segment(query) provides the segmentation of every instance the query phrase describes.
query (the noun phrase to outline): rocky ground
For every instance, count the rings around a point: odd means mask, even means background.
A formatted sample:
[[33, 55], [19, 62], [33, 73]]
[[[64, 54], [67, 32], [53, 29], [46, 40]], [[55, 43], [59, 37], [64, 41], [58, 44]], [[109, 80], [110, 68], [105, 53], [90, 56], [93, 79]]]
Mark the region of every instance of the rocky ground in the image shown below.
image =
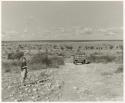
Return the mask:
[[27, 80], [26, 81], [26, 86], [22, 86], [20, 83], [20, 75], [18, 74], [12, 73], [14, 74], [10, 73], [3, 74], [2, 83], [2, 97], [3, 101], [53, 101], [58, 100], [60, 95], [63, 84], [63, 82], [58, 80], [59, 79], [54, 79], [54, 76], [57, 71], [57, 69], [51, 70], [53, 69], [48, 69], [50, 70], [45, 70], [39, 71], [41, 70], [33, 71], [29, 72], [28, 76], [29, 75]]
[[75, 65], [71, 63], [66, 63], [65, 66], [61, 66], [60, 68], [56, 69], [54, 68], [41, 70], [31, 71], [29, 72], [27, 81], [26, 82], [26, 86], [22, 86], [20, 83], [20, 74], [18, 73], [2, 73], [2, 101], [96, 101], [115, 100], [120, 101], [122, 100], [123, 92], [123, 73], [121, 72], [116, 72], [119, 66], [121, 66], [121, 65], [113, 63], [103, 64], [93, 64], [79, 65]]

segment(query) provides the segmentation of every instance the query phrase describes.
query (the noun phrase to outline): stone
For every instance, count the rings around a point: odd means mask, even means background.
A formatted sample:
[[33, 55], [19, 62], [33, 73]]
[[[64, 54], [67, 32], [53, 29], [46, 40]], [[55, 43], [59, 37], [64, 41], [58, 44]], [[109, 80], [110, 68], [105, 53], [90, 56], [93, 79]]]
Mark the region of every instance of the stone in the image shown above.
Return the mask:
[[37, 88], [33, 88], [34, 93], [35, 92], [39, 90]]
[[79, 88], [75, 86], [72, 88], [75, 90], [79, 90]]

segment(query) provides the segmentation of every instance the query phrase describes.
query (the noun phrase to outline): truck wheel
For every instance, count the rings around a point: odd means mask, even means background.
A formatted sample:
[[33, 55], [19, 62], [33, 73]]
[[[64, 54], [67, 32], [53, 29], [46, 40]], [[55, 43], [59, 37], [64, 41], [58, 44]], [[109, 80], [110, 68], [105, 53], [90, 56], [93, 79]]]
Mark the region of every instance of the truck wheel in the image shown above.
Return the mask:
[[83, 60], [82, 64], [85, 64], [86, 62], [86, 60]]
[[90, 64], [90, 62], [88, 60], [86, 64]]
[[74, 64], [77, 65], [77, 61], [74, 61]]

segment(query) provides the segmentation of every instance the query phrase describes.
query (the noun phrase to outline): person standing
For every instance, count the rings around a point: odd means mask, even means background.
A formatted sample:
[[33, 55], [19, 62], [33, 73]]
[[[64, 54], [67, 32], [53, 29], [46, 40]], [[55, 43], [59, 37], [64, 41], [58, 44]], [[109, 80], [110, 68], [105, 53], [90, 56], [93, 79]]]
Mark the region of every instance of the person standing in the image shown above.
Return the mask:
[[24, 84], [25, 80], [26, 80], [28, 71], [27, 70], [27, 61], [25, 57], [22, 57], [21, 64], [21, 83]]

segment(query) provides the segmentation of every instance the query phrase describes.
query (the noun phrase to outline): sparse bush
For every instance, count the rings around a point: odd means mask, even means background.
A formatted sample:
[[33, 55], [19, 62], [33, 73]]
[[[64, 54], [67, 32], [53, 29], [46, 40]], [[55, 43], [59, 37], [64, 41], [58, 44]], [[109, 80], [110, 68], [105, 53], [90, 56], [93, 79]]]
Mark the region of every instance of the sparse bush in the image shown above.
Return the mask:
[[6, 73], [11, 72], [11, 69], [9, 68], [7, 68], [3, 71]]
[[115, 60], [116, 64], [117, 63], [123, 64], [123, 55], [119, 55], [121, 56], [117, 56], [117, 58]]
[[19, 60], [24, 54], [23, 52], [17, 52], [15, 53], [9, 53], [8, 55], [8, 59], [14, 59], [12, 60], [17, 59]]
[[8, 59], [14, 59], [14, 53], [8, 53]]
[[31, 70], [35, 70], [46, 69], [46, 65], [44, 64], [36, 63], [38, 64], [32, 64], [28, 65], [28, 68]]
[[57, 67], [58, 69], [59, 65], [64, 65], [64, 58], [60, 56], [50, 55], [46, 55], [44, 52], [43, 54], [41, 53], [38, 54], [34, 55], [32, 58], [30, 63], [31, 65], [34, 64], [44, 65], [44, 67], [41, 66], [40, 68], [51, 67]]
[[17, 61], [11, 61], [9, 62], [2, 62], [3, 73], [4, 72], [19, 72], [20, 71], [19, 66], [19, 62]]
[[114, 56], [105, 55], [101, 55], [95, 56], [97, 55], [91, 55], [89, 58], [89, 59], [91, 62], [100, 63], [100, 62], [105, 63], [111, 62], [115, 61], [116, 57]]
[[35, 64], [35, 63], [39, 64], [39, 63], [43, 64], [47, 63], [47, 58], [48, 58], [45, 53], [41, 54], [43, 53], [37, 53], [39, 54], [35, 54], [31, 59], [30, 65], [31, 64]]
[[62, 45], [61, 47], [60, 47], [62, 51], [65, 49]]
[[119, 66], [115, 72], [116, 73], [122, 73], [123, 71], [123, 66], [120, 66], [120, 68]]
[[64, 58], [60, 56], [49, 56], [48, 59], [48, 66], [51, 67], [59, 67], [59, 65], [64, 65]]
[[[35, 54], [31, 59], [31, 61], [28, 61], [28, 67], [30, 70], [34, 70], [45, 69], [48, 67], [49, 68], [57, 68], [61, 65], [64, 65], [64, 58], [61, 56], [52, 55], [48, 55], [48, 57], [45, 53], [43, 54]], [[2, 61], [2, 64], [3, 72], [19, 72], [20, 70], [20, 61], [18, 60], [9, 60], [5, 61]]]
[[42, 71], [38, 77], [38, 80], [43, 81], [44, 80], [48, 80], [46, 79], [52, 75], [50, 74], [49, 74], [45, 71]]
[[74, 49], [73, 48], [73, 47], [69, 45], [65, 45], [66, 48], [70, 50]]
[[7, 73], [7, 72], [11, 72], [11, 67], [13, 66], [11, 66], [7, 63], [2, 63], [2, 68], [4, 68], [4, 70], [3, 71]]
[[15, 59], [19, 59], [18, 60], [23, 56], [24, 56], [24, 52], [16, 52], [15, 55]]
[[105, 72], [101, 73], [102, 76], [113, 75], [112, 73], [108, 72]]

